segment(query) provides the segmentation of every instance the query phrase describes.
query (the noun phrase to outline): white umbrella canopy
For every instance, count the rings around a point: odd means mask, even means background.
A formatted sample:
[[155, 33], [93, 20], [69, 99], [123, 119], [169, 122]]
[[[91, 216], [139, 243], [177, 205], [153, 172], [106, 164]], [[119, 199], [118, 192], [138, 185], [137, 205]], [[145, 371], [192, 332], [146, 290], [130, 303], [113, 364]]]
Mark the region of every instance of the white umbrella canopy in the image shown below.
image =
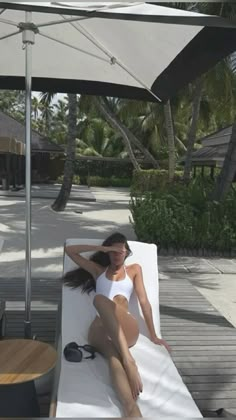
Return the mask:
[[80, 93], [162, 101], [174, 95], [179, 89], [214, 65], [218, 61], [235, 50], [236, 40], [236, 27], [228, 21], [219, 17], [211, 16], [144, 3], [130, 2], [117, 3], [109, 2], [72, 2], [68, 3], [64, 2], [10, 2], [0, 3], [0, 39], [9, 35], [0, 44], [2, 58], [0, 65], [0, 88], [24, 89], [25, 66], [21, 34], [10, 36], [11, 34], [23, 29], [24, 25], [19, 26], [19, 22], [25, 22], [25, 10], [32, 10], [32, 20], [36, 32], [32, 66], [32, 88], [39, 91], [72, 92]]
[[142, 2], [127, 1], [113, 2], [0, 2], [0, 89], [18, 89], [26, 91], [26, 269], [25, 301], [26, 303], [25, 338], [31, 338], [31, 155], [31, 90], [40, 91], [74, 93], [101, 95], [162, 102], [175, 95], [178, 90], [202, 74], [236, 49], [236, 25], [225, 19], [215, 16], [211, 16], [164, 7]]

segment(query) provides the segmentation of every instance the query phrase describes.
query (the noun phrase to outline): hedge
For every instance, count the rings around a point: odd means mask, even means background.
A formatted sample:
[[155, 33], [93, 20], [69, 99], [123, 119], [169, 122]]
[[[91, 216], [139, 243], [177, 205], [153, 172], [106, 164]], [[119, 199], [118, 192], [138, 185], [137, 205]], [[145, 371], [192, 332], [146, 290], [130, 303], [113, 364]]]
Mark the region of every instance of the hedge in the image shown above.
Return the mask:
[[200, 178], [196, 178], [187, 186], [180, 184], [172, 185], [165, 191], [159, 191], [155, 193], [147, 192], [142, 195], [131, 195], [130, 208], [133, 220], [132, 222], [136, 235], [140, 241], [156, 243], [160, 249], [193, 249], [212, 250], [216, 252], [221, 252], [225, 251], [234, 253], [236, 249], [236, 192], [232, 190], [223, 202], [216, 202], [211, 199], [212, 190], [214, 185], [212, 181]]

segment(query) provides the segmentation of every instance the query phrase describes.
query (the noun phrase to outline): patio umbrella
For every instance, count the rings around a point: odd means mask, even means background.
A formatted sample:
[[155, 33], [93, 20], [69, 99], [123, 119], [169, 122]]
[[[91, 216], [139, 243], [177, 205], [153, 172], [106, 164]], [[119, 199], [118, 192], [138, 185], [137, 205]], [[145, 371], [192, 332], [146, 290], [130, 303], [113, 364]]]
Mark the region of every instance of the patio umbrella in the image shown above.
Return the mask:
[[236, 26], [228, 20], [215, 16], [210, 16], [168, 8], [142, 2], [98, 2], [0, 2], [0, 49], [2, 59], [0, 65], [0, 89], [25, 89], [26, 93], [26, 287], [26, 299], [25, 337], [31, 337], [31, 316], [30, 312], [31, 294], [31, 165], [31, 90], [101, 95], [163, 102], [175, 94], [178, 90], [206, 71], [220, 60], [235, 50], [236, 42]]

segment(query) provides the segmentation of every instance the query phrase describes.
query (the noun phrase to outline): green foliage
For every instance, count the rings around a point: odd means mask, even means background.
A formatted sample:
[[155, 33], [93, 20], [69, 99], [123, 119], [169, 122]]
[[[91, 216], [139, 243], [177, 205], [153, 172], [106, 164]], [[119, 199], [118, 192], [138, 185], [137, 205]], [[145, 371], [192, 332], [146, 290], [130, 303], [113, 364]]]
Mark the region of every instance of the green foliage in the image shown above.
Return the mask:
[[[133, 173], [133, 177], [131, 190], [132, 194], [142, 194], [147, 191], [156, 192], [164, 189], [168, 183], [168, 171], [163, 169], [162, 170], [152, 169], [147, 170], [135, 171]], [[174, 183], [180, 180], [183, 174], [183, 171], [176, 171], [175, 174]]]
[[132, 181], [131, 178], [118, 178], [114, 176], [113, 176], [110, 178], [111, 182], [111, 186], [116, 187], [130, 187]]
[[97, 176], [107, 178], [114, 176], [120, 178], [127, 178], [131, 179], [133, 171], [133, 166], [130, 162], [119, 160], [121, 161], [97, 161], [88, 159], [88, 161], [82, 160], [77, 160], [75, 163], [75, 173], [79, 175], [83, 179], [90, 175], [93, 176]]
[[89, 186], [106, 187], [130, 187], [131, 182], [130, 178], [120, 178], [113, 176], [109, 178], [107, 178], [96, 176], [90, 176], [89, 178], [88, 176], [87, 182]]
[[140, 241], [156, 243], [160, 248], [191, 249], [206, 249], [218, 252], [236, 250], [236, 192], [231, 189], [224, 202], [218, 203], [210, 199], [213, 186], [213, 181], [209, 179], [207, 180], [199, 177], [194, 180], [187, 186], [183, 184], [166, 185], [166, 189], [159, 190], [155, 193], [151, 192], [147, 192], [142, 195], [131, 196], [130, 209], [132, 214], [134, 230], [137, 236]]
[[23, 91], [7, 90], [0, 90], [0, 110], [6, 113], [21, 122], [24, 122], [25, 102], [25, 96]]
[[108, 178], [96, 176], [90, 176], [87, 178], [87, 182], [89, 186], [107, 187], [110, 186], [110, 179]]

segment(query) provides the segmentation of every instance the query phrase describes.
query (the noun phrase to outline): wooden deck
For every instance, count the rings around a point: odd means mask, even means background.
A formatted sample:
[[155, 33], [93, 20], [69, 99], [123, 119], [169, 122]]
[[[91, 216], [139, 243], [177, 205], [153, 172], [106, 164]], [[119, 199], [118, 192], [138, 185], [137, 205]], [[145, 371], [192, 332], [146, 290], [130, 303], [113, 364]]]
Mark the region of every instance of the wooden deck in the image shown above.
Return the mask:
[[[183, 379], [202, 413], [210, 418], [209, 411], [224, 408], [236, 414], [236, 331], [230, 323], [213, 308], [211, 304], [207, 301], [189, 281], [185, 280], [161, 279], [160, 284], [160, 303], [162, 335], [173, 348], [172, 357]], [[37, 339], [53, 344], [55, 339], [57, 304], [60, 300], [61, 290], [60, 280], [34, 278], [32, 282], [32, 332], [37, 335]], [[6, 279], [0, 278], [0, 298], [7, 300], [7, 337], [22, 337], [24, 333], [24, 278], [12, 278]], [[41, 398], [42, 417], [48, 417], [49, 397]]]
[[160, 306], [162, 335], [173, 348], [172, 356], [175, 364], [196, 403], [203, 415], [209, 411], [223, 408], [236, 414], [236, 330], [200, 293], [188, 280], [162, 280], [161, 276], [160, 283]]

